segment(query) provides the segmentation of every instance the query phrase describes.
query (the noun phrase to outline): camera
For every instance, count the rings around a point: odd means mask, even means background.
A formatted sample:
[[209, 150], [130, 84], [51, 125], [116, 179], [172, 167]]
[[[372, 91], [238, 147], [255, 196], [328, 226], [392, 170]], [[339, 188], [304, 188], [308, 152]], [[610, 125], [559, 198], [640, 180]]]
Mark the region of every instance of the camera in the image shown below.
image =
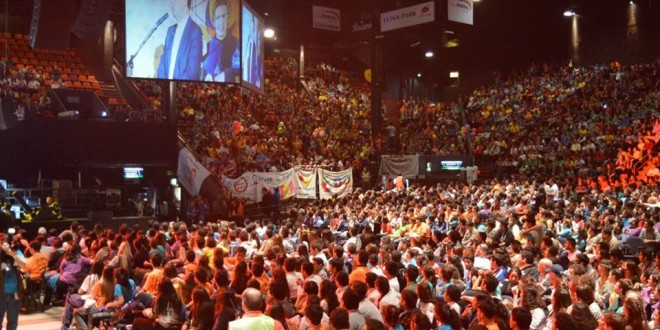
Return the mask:
[[7, 234], [5, 240], [5, 242], [11, 245], [13, 242], [14, 234], [15, 236], [16, 232], [15, 227], [14, 229], [13, 227], [8, 229]]
[[5, 235], [4, 239], [1, 243], [2, 245], [2, 249], [0, 249], [0, 260], [4, 260], [4, 258], [6, 255], [6, 250], [4, 249], [10, 248], [14, 250], [15, 250], [14, 241], [14, 236], [16, 232], [15, 228], [9, 228], [6, 235]]

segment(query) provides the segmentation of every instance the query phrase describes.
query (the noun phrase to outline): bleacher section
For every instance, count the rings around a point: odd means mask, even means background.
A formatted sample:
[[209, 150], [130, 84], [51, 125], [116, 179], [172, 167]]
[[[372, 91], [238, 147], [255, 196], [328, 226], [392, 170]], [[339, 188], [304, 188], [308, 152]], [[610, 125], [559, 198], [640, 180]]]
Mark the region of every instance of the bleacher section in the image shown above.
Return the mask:
[[0, 43], [7, 43], [9, 51], [9, 59], [13, 65], [10, 72], [12, 77], [17, 77], [23, 71], [33, 70], [40, 74], [43, 78], [44, 84], [37, 90], [31, 91], [31, 98], [36, 101], [40, 95], [49, 91], [56, 77], [52, 77], [53, 71], [61, 71], [61, 80], [67, 88], [80, 89], [93, 91], [96, 95], [105, 100], [105, 96], [95, 76], [90, 73], [81, 60], [73, 50], [58, 51], [30, 48], [29, 35], [2, 33], [0, 39]]

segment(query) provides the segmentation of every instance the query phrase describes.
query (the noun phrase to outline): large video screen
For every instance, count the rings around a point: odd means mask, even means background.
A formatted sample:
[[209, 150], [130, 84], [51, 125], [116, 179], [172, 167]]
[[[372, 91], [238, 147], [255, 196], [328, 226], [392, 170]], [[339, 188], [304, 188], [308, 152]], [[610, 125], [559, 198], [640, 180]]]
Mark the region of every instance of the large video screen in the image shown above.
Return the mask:
[[230, 83], [240, 83], [240, 19], [241, 9], [240, 0], [126, 0], [126, 73], [128, 78], [143, 78]]
[[264, 38], [263, 34], [264, 28], [264, 21], [250, 6], [243, 2], [242, 13], [242, 77], [241, 79], [244, 87], [263, 94], [264, 92], [264, 68], [263, 64], [264, 58]]

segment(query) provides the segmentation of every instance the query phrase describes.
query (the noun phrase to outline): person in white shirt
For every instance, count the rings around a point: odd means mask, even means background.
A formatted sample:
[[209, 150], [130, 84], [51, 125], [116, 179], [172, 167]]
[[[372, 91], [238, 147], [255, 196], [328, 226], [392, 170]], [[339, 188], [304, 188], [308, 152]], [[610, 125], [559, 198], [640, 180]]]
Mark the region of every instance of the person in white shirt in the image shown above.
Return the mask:
[[382, 313], [388, 305], [400, 306], [399, 305], [400, 296], [399, 292], [395, 291], [390, 288], [389, 281], [384, 277], [379, 277], [376, 281], [376, 287], [380, 294], [381, 294], [381, 298], [378, 305], [378, 306]]
[[390, 261], [385, 264], [385, 268], [384, 272], [385, 276], [389, 283], [389, 289], [390, 289], [398, 293], [400, 292], [400, 286], [398, 278], [396, 276], [397, 270], [397, 266], [394, 262]]
[[286, 272], [286, 277], [289, 288], [289, 297], [291, 301], [295, 303], [295, 301], [298, 295], [298, 289], [302, 284], [304, 280], [302, 274], [295, 271], [296, 261], [292, 258], [287, 258], [284, 262], [284, 268]]
[[344, 293], [348, 287], [349, 281], [349, 277], [347, 273], [343, 271], [336, 275], [334, 279], [334, 280], [337, 287], [336, 294], [339, 301], [341, 301]]
[[366, 278], [368, 290], [366, 294], [366, 299], [370, 301], [376, 306], [378, 306], [378, 303], [381, 297], [380, 292], [376, 289], [375, 284], [376, 280], [380, 277], [374, 273], [367, 273]]
[[378, 255], [374, 254], [371, 254], [369, 258], [370, 272], [373, 273], [378, 276], [385, 276], [384, 273], [379, 264]]
[[380, 322], [384, 322], [382, 316], [377, 306], [367, 299], [366, 300], [366, 296], [368, 289], [366, 284], [358, 281], [351, 284], [351, 288], [357, 293], [359, 300], [359, 304], [358, 311], [364, 316], [365, 320], [376, 320]]
[[313, 261], [314, 258], [319, 258], [323, 260], [323, 266], [327, 265], [328, 261], [327, 257], [323, 251], [322, 253], [322, 246], [320, 242], [319, 241], [315, 241], [311, 246], [311, 251], [310, 261]]
[[320, 285], [322, 278], [314, 273], [314, 265], [310, 262], [304, 262], [302, 265], [302, 275], [304, 279], [305, 283], [307, 281], [313, 281], [317, 283], [317, 285]]

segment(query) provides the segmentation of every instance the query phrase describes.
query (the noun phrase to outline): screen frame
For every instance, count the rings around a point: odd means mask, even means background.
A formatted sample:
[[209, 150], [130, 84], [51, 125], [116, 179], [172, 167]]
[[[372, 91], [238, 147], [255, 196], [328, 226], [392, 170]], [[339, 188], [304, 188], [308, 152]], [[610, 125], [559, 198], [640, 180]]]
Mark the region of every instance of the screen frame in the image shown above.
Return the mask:
[[[265, 95], [265, 59], [265, 38], [263, 35], [263, 31], [265, 28], [265, 19], [251, 6], [244, 0], [240, 0], [241, 4], [241, 13], [240, 17], [241, 31], [240, 36], [241, 58], [241, 76], [241, 81], [240, 86], [246, 89], [256, 93], [263, 96]], [[249, 12], [256, 18], [261, 22], [261, 30], [259, 31], [259, 35], [263, 42], [261, 44], [260, 50], [261, 54], [262, 66], [262, 87], [260, 88], [250, 83], [243, 79], [243, 70], [245, 66], [243, 62], [243, 43], [245, 35], [243, 29], [243, 19], [244, 21], [243, 9], [245, 6]]]
[[199, 80], [177, 79], [150, 77], [144, 77], [128, 76], [128, 62], [131, 56], [128, 51], [128, 40], [127, 36], [128, 18], [126, 14], [127, 9], [124, 5], [124, 56], [123, 63], [121, 63], [121, 71], [125, 80], [138, 81], [144, 80], [153, 81], [176, 82], [189, 83], [212, 84], [234, 86], [242, 86], [242, 69], [243, 65], [242, 60], [242, 8], [244, 0], [235, 0], [238, 4], [239, 9], [238, 12], [239, 17], [238, 17], [235, 24], [239, 25], [238, 29], [239, 33], [237, 40], [238, 47], [241, 53], [239, 57], [239, 82], [222, 82]]
[[[138, 166], [125, 166], [123, 167], [122, 168], [122, 178], [127, 181], [131, 181], [140, 180], [144, 179], [145, 175], [145, 171], [144, 167]], [[126, 176], [129, 169], [139, 170], [140, 174], [141, 172], [141, 177], [138, 177], [130, 178]], [[139, 171], [134, 171], [137, 172]]]

